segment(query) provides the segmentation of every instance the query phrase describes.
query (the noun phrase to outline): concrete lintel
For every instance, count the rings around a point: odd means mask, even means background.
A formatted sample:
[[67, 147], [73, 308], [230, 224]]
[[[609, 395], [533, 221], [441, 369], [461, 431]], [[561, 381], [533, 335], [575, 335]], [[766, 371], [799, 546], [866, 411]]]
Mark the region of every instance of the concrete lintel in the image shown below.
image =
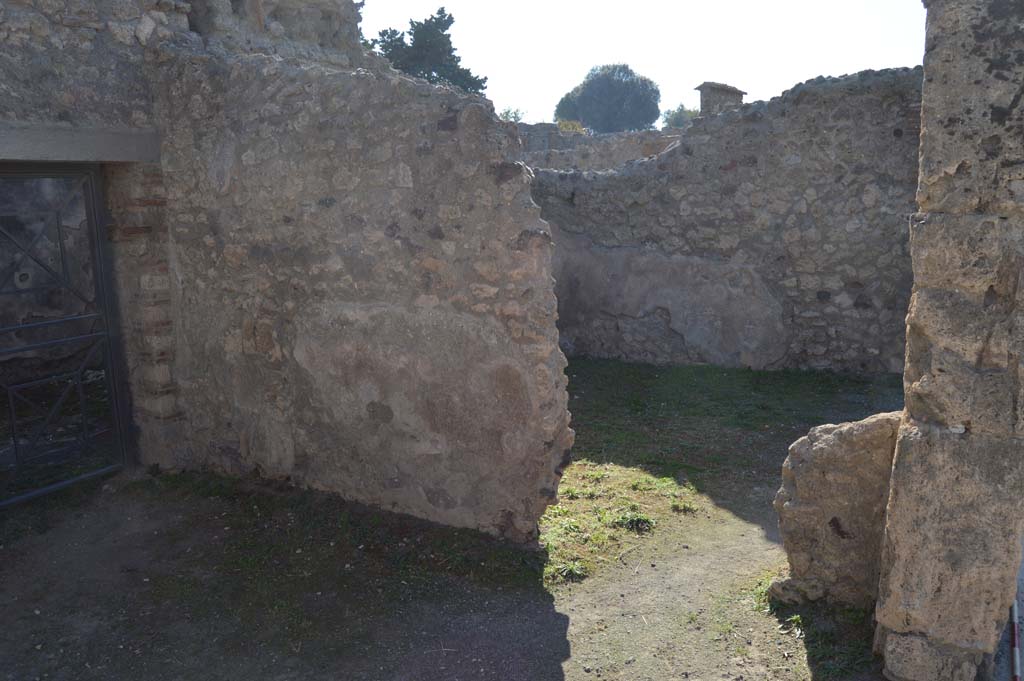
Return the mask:
[[123, 129], [119, 130], [59, 127], [44, 125], [12, 125], [0, 123], [0, 160], [13, 161], [98, 162], [129, 162], [152, 163], [160, 160], [160, 142], [158, 133], [152, 129]]

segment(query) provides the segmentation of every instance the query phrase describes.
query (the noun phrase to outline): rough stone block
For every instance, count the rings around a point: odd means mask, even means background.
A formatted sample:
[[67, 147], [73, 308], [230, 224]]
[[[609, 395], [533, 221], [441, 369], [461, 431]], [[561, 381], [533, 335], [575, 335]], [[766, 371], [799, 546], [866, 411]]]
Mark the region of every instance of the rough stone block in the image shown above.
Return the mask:
[[[888, 632], [925, 637], [933, 647], [951, 647], [968, 654], [990, 654], [995, 648], [1016, 588], [1016, 577], [1021, 559], [1018, 548], [1024, 525], [1024, 440], [967, 433], [961, 434], [909, 422], [901, 428], [893, 468], [876, 619]], [[892, 657], [892, 666], [902, 668], [911, 663]], [[924, 681], [926, 677], [903, 674], [907, 678]]]
[[987, 294], [989, 307], [1001, 297], [1009, 296], [1017, 289], [1017, 278], [1024, 256], [1024, 217], [1002, 218], [989, 215], [959, 215], [935, 213], [915, 215], [911, 222], [910, 249], [914, 267], [914, 289], [938, 289], [953, 290], [984, 303]]
[[924, 130], [918, 198], [921, 211], [966, 214], [1024, 215], [1024, 104], [1024, 4], [1017, 0], [928, 0], [928, 33], [925, 57], [926, 85], [924, 92], [922, 125]]
[[[1019, 430], [1017, 405], [1021, 389], [1015, 367], [1013, 372], [1004, 370], [981, 371], [948, 352], [932, 351], [926, 369], [906, 384], [906, 408], [916, 419], [958, 433], [969, 432], [1007, 437]], [[917, 360], [916, 342], [911, 344], [910, 356]]]
[[860, 422], [818, 427], [792, 445], [783, 468], [783, 484], [774, 501], [783, 542], [790, 562], [790, 580], [772, 585], [773, 595], [784, 600], [819, 600], [870, 608], [877, 595], [880, 556], [893, 455], [902, 411], [873, 416]]
[[933, 645], [928, 638], [919, 635], [889, 633], [881, 629], [876, 642], [876, 647], [884, 656], [887, 662], [884, 676], [891, 681], [976, 681], [977, 669], [982, 660], [982, 656]]
[[939, 215], [917, 215], [911, 232], [911, 247], [915, 268], [915, 289], [907, 319], [908, 332], [906, 381], [907, 410], [915, 419], [965, 432], [1010, 436], [1020, 430], [1021, 364], [1023, 338], [1019, 330], [1018, 314], [1024, 293], [1020, 285], [1024, 264], [1024, 222], [1021, 218]]

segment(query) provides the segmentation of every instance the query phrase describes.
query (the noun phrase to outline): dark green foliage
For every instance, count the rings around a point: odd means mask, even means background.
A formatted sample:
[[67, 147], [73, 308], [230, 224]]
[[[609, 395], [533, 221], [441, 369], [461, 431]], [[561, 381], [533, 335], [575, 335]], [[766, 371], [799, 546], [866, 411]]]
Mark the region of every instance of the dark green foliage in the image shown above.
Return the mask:
[[699, 111], [694, 109], [688, 109], [684, 104], [680, 104], [677, 108], [665, 111], [662, 117], [662, 123], [664, 128], [683, 128], [694, 118], [699, 116]]
[[517, 108], [507, 107], [498, 114], [499, 118], [504, 121], [517, 123], [522, 121], [524, 116], [524, 112]]
[[593, 68], [581, 84], [565, 95], [557, 105], [555, 113], [555, 120], [577, 120], [596, 132], [603, 133], [648, 129], [660, 116], [660, 90], [652, 80], [637, 74], [626, 64], [612, 64]]
[[654, 527], [656, 523], [652, 517], [640, 510], [636, 504], [633, 504], [629, 507], [624, 509], [610, 522], [613, 526], [629, 530], [639, 534], [651, 531]]
[[579, 115], [578, 98], [577, 93], [583, 85], [581, 85], [563, 96], [556, 107], [555, 114], [555, 120], [559, 122], [566, 121], [580, 121]]
[[456, 55], [449, 32], [455, 18], [441, 7], [436, 14], [422, 21], [410, 21], [410, 27], [407, 33], [392, 28], [381, 31], [378, 38], [370, 41], [371, 47], [389, 60], [396, 69], [413, 76], [425, 79], [431, 83], [458, 87], [473, 93], [482, 93], [486, 86], [487, 78], [477, 77], [461, 65], [461, 59]]

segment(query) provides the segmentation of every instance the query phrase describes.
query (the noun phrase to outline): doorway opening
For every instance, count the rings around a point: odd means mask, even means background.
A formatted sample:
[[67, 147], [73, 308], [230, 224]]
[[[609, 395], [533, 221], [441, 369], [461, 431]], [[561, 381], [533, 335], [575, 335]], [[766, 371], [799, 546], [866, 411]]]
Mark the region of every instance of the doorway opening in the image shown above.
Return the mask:
[[120, 469], [126, 460], [114, 373], [110, 292], [100, 232], [102, 204], [99, 169], [91, 166], [18, 166], [0, 166], [0, 507], [9, 506]]

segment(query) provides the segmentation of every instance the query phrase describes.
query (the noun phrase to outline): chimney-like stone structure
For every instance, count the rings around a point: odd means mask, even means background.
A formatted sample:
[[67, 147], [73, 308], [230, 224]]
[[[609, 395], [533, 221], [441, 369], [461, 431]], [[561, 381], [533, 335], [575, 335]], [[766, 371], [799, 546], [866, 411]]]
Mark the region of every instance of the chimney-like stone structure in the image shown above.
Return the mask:
[[729, 110], [736, 109], [742, 106], [744, 97], [747, 93], [735, 87], [721, 83], [705, 82], [695, 89], [701, 93], [700, 116], [713, 116]]

